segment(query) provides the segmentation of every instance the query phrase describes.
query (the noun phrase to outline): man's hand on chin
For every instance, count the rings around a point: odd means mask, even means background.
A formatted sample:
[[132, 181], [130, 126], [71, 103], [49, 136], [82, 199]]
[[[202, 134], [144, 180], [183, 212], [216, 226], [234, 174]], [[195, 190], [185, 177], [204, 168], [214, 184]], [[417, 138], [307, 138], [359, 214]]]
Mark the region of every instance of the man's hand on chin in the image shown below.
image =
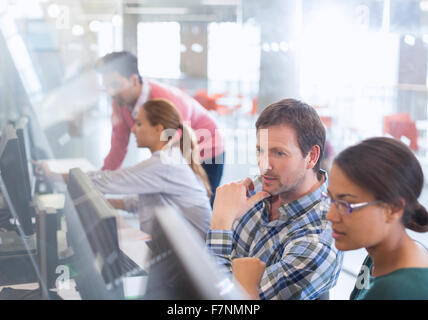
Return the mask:
[[247, 197], [248, 191], [253, 184], [252, 180], [250, 178], [246, 178], [245, 180], [224, 185], [216, 189], [216, 195], [213, 207], [213, 210], [211, 222], [211, 230], [231, 230], [234, 221], [239, 218], [252, 208], [258, 202], [270, 196], [269, 192], [261, 191], [249, 198]]

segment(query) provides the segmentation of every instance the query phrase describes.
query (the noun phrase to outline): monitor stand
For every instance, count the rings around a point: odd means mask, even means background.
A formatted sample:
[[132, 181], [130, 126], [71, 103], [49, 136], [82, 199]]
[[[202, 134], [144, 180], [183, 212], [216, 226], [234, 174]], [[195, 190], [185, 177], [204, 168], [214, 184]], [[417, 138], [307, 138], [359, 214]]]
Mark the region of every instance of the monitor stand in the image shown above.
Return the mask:
[[[12, 256], [30, 254], [36, 254], [37, 250], [36, 232], [30, 235], [23, 235], [21, 229], [16, 224], [12, 224], [11, 221], [14, 216], [8, 209], [3, 209], [1, 212], [3, 218], [0, 227], [0, 257], [8, 256]], [[32, 203], [28, 208], [31, 212], [31, 216], [35, 216], [35, 208]]]

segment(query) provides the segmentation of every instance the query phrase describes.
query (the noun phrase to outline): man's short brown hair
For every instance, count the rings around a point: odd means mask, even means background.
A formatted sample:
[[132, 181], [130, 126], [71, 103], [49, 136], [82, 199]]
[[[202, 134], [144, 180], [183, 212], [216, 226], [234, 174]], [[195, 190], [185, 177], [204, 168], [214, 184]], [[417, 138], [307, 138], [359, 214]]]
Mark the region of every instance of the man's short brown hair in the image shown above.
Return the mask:
[[125, 51], [119, 52], [111, 52], [100, 58], [95, 62], [95, 69], [99, 72], [103, 74], [107, 74], [111, 72], [118, 72], [122, 77], [129, 78], [136, 73], [141, 84], [142, 83], [142, 79], [139, 73], [138, 66], [138, 62], [137, 57], [133, 54], [129, 52]]
[[306, 156], [313, 146], [318, 145], [320, 149], [320, 155], [318, 160], [313, 169], [315, 172], [319, 172], [321, 159], [322, 159], [325, 145], [326, 133], [325, 128], [319, 117], [319, 116], [315, 109], [307, 104], [298, 100], [292, 99], [284, 99], [270, 105], [263, 110], [256, 123], [256, 129], [266, 129], [273, 126], [282, 125], [288, 125], [296, 131], [297, 141], [303, 157]]

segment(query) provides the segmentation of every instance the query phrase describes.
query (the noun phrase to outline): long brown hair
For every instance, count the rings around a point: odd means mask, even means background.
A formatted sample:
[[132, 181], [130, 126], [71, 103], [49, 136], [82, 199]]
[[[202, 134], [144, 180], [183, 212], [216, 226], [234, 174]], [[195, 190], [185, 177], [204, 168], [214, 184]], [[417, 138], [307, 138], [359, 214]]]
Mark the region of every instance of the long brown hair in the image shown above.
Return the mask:
[[[201, 179], [207, 191], [208, 197], [211, 197], [212, 193], [208, 177], [199, 160], [199, 149], [193, 130], [189, 127], [183, 124], [181, 116], [175, 106], [168, 100], [160, 98], [156, 98], [147, 101], [142, 107], [145, 111], [147, 119], [152, 126], [158, 125], [159, 124], [163, 126], [164, 130], [170, 129], [182, 131], [179, 141], [173, 145], [179, 145], [184, 158], [191, 168], [194, 173]], [[190, 141], [189, 146], [185, 145], [185, 141]], [[169, 141], [172, 137], [168, 137]]]
[[[402, 223], [405, 227], [417, 232], [428, 232], [428, 213], [423, 205], [417, 202], [424, 184], [424, 179], [423, 172], [418, 160], [410, 149], [403, 143], [392, 138], [382, 137], [377, 137], [365, 140], [344, 150], [335, 158], [334, 163], [341, 168], [344, 173], [351, 181], [372, 193], [376, 199], [403, 209]], [[404, 205], [399, 199], [405, 199]]]

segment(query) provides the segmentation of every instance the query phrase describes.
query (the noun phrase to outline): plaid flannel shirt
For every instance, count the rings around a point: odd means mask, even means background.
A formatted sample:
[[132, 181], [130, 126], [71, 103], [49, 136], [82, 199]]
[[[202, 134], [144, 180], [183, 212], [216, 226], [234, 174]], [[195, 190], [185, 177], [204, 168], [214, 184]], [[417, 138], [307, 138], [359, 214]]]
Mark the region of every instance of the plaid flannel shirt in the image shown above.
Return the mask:
[[308, 195], [284, 205], [279, 208], [280, 215], [278, 220], [269, 221], [269, 213], [266, 201], [261, 201], [239, 219], [235, 221], [231, 230], [209, 230], [207, 237], [207, 246], [221, 264], [231, 271], [232, 259], [242, 257], [257, 257], [267, 265], [259, 287], [259, 295], [261, 299], [315, 299], [335, 285], [342, 266], [343, 254], [335, 248], [332, 233], [331, 225], [326, 219], [327, 212], [322, 206], [320, 202], [322, 192], [327, 192], [327, 174], [324, 173], [326, 178], [322, 186]]

